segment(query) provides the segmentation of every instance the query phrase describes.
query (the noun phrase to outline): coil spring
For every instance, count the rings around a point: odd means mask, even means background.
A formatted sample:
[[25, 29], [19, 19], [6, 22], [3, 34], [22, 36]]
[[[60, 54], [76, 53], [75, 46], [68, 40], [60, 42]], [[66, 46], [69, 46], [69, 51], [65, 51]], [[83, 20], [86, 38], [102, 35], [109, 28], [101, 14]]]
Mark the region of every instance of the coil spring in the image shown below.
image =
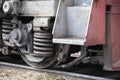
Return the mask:
[[33, 46], [34, 52], [33, 50], [34, 54], [39, 54], [41, 56], [49, 56], [53, 54], [53, 49], [52, 38], [52, 34], [49, 32], [35, 32], [34, 35], [34, 40], [33, 38], [34, 42], [33, 44], [35, 45]]
[[11, 24], [11, 20], [7, 19], [3, 19], [2, 24], [2, 30], [3, 40], [5, 36], [6, 38], [8, 34], [12, 31], [13, 27], [12, 22]]

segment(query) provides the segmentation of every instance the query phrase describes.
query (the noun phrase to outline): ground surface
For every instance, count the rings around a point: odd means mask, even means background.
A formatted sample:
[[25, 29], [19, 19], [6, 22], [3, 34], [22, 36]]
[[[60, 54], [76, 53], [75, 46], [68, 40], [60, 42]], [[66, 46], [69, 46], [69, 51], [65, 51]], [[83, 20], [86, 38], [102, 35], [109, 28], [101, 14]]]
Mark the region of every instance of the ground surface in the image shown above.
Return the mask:
[[85, 79], [75, 78], [68, 76], [63, 76], [62, 74], [60, 75], [48, 73], [43, 72], [39, 72], [28, 70], [15, 68], [3, 66], [0, 65], [0, 80], [87, 80]]

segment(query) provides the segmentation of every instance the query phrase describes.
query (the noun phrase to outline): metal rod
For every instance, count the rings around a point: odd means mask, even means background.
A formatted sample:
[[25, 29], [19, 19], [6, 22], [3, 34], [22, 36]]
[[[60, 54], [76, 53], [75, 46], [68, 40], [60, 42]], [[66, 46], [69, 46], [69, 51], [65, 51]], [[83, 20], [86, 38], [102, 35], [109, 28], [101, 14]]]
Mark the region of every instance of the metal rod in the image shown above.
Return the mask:
[[83, 54], [83, 55], [77, 58], [69, 63], [62, 65], [59, 67], [66, 68], [71, 67], [72, 66], [79, 62], [81, 62], [81, 60], [88, 54]]

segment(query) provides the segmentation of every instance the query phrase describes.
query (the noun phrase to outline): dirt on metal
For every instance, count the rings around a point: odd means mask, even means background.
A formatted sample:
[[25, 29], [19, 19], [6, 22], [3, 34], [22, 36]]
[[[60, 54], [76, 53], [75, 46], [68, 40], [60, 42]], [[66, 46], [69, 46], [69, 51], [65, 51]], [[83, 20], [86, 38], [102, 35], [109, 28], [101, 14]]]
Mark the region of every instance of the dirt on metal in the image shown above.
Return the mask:
[[87, 80], [85, 79], [77, 79], [67, 76], [63, 76], [62, 74], [60, 75], [54, 74], [43, 72], [39, 72], [28, 70], [16, 68], [9, 67], [3, 66], [0, 65], [0, 80]]

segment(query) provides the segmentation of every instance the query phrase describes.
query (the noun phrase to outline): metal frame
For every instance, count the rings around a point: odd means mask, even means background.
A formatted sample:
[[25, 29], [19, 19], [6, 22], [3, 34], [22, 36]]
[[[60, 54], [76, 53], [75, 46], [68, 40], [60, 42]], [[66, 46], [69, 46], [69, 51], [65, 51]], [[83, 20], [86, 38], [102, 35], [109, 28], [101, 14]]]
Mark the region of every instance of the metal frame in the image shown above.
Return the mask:
[[86, 5], [86, 7], [83, 5], [78, 5], [80, 6], [75, 5], [75, 2], [77, 2], [73, 0], [69, 1], [71, 0], [65, 0], [63, 3], [62, 1], [59, 3], [60, 5], [57, 10], [58, 10], [57, 13], [55, 23], [53, 30], [53, 35], [54, 35], [53, 39], [53, 43], [69, 44], [79, 45], [83, 45], [85, 44], [88, 28], [89, 23], [91, 12], [93, 0], [91, 2], [91, 4], [88, 8]]

